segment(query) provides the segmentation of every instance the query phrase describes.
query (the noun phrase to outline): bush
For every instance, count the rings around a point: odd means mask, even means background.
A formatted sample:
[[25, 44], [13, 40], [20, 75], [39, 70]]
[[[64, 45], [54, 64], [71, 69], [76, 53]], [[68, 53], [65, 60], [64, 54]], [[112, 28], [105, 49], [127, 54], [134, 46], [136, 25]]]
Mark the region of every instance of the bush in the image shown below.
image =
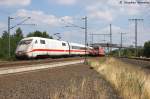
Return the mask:
[[145, 41], [144, 47], [144, 51], [143, 52], [144, 56], [149, 57], [150, 57], [150, 41], [146, 42]]

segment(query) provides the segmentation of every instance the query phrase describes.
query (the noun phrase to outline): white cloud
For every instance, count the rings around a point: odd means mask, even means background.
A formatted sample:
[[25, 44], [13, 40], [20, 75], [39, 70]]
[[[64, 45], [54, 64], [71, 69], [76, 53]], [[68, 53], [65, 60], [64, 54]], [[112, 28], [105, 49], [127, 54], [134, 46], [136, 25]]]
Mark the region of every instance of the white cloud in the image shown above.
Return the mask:
[[86, 10], [88, 14], [89, 18], [96, 19], [100, 19], [104, 21], [109, 21], [107, 22], [113, 21], [113, 20], [115, 17], [113, 13], [114, 13], [113, 9], [108, 8], [108, 4], [106, 4], [103, 2], [105, 1], [91, 4], [87, 4], [86, 6]]
[[67, 16], [63, 16], [65, 17], [61, 17], [60, 20], [66, 22], [73, 23], [73, 17]]
[[[125, 3], [119, 5], [122, 5], [118, 8], [120, 9], [120, 13], [130, 15], [139, 15], [142, 11], [142, 6], [140, 6], [137, 4], [123, 4]], [[136, 0], [132, 0], [132, 2], [136, 2]], [[125, 0], [129, 2], [131, 1], [129, 0]]]
[[31, 0], [0, 0], [0, 5], [14, 6], [17, 5], [25, 6], [30, 4], [31, 2]]
[[30, 19], [31, 22], [36, 24], [39, 25], [47, 25], [51, 27], [54, 27], [62, 25], [64, 22], [63, 23], [62, 19], [66, 22], [73, 22], [73, 21], [72, 17], [68, 16], [58, 17], [54, 15], [46, 14], [44, 12], [40, 11], [31, 11], [23, 9], [21, 9], [17, 11], [16, 15], [20, 17], [31, 17], [31, 21]]
[[[148, 6], [150, 5], [139, 5], [138, 3], [136, 4], [126, 4], [124, 3], [120, 4], [120, 0], [103, 0], [101, 1], [93, 0], [93, 3], [88, 3], [88, 2], [85, 4], [87, 13], [88, 15], [89, 16], [94, 19], [94, 18], [97, 19], [102, 19], [102, 21], [113, 21], [117, 18], [122, 17], [120, 16], [125, 16], [123, 17], [128, 16], [128, 17], [131, 16], [131, 17], [134, 16], [143, 15], [143, 13], [148, 12], [149, 12], [149, 8]], [[135, 2], [137, 1], [135, 0], [131, 0]], [[130, 0], [126, 0], [127, 1], [132, 1]], [[123, 0], [121, 0], [123, 1], [125, 1]]]
[[120, 6], [119, 2], [122, 0], [107, 0], [107, 4], [111, 6]]
[[90, 12], [88, 16], [91, 18], [101, 19], [107, 21], [112, 21], [114, 16], [113, 16], [112, 12], [107, 10], [103, 11], [98, 10], [94, 10]]
[[77, 4], [78, 0], [49, 0], [51, 4], [52, 3], [55, 3], [59, 5], [69, 6]]
[[76, 0], [56, 0], [58, 4], [65, 5], [72, 5], [76, 3], [78, 1]]

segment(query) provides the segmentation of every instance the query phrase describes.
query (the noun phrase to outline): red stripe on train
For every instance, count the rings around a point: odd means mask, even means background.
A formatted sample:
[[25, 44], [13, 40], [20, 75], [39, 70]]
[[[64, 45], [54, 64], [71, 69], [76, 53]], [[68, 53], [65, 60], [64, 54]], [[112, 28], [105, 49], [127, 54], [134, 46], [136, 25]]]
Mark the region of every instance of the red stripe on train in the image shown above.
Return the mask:
[[[69, 50], [64, 50], [52, 49], [34, 49], [31, 51], [30, 52], [42, 51], [55, 52], [69, 52]], [[85, 50], [70, 50], [70, 52], [85, 52]]]

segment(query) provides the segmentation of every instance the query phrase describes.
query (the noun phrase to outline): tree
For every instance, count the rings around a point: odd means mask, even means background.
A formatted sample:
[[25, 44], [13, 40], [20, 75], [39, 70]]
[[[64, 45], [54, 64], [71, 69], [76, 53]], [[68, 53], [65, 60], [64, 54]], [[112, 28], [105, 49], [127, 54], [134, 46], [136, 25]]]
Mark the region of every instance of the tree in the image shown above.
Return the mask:
[[144, 48], [143, 52], [144, 56], [149, 57], [150, 57], [150, 41], [146, 42], [145, 41]]
[[20, 40], [23, 39], [23, 33], [20, 27], [18, 29], [17, 27], [15, 34], [14, 33], [11, 37], [11, 55], [14, 56], [15, 51]]
[[49, 38], [49, 36], [45, 30], [42, 34], [42, 37], [47, 38]]
[[[14, 59], [15, 53], [16, 48], [20, 40], [23, 39], [23, 33], [21, 29], [22, 28], [17, 28], [15, 33], [13, 35], [8, 35], [10, 34], [6, 31], [3, 31], [2, 35], [0, 39], [0, 58], [5, 59], [9, 59], [8, 55], [9, 47], [8, 43], [9, 37], [10, 36], [10, 43], [11, 47], [10, 45], [11, 49], [10, 47], [11, 51], [11, 59]], [[38, 37], [51, 38], [52, 40], [52, 36], [48, 36], [50, 35], [45, 31], [43, 32], [37, 31], [30, 33], [26, 36], [29, 37]]]
[[45, 30], [44, 32], [38, 31], [34, 31], [36, 32], [32, 32], [27, 35], [27, 37], [40, 37], [54, 39], [52, 38], [54, 37], [50, 36], [49, 35]]
[[42, 32], [38, 31], [34, 31], [36, 32], [32, 32], [27, 35], [27, 37], [42, 37]]
[[3, 39], [4, 39], [9, 37], [9, 35], [7, 31], [3, 31], [2, 38]]
[[16, 30], [16, 34], [15, 32], [14, 36], [19, 38], [23, 38], [23, 36], [21, 28], [20, 27]]
[[0, 41], [0, 57], [3, 58], [8, 56], [8, 42], [9, 38], [8, 40], [9, 36], [9, 35], [7, 31], [3, 31], [2, 37]]
[[[0, 58], [4, 58], [8, 59], [9, 57], [8, 56], [8, 52], [9, 44], [8, 46], [9, 35], [7, 31], [4, 31], [1, 38], [0, 39]], [[10, 49], [11, 49], [10, 52], [11, 50], [11, 55], [12, 57], [11, 58], [15, 56], [15, 52], [18, 42], [23, 38], [23, 34], [21, 28], [17, 28], [19, 29], [16, 29], [16, 33], [12, 35], [10, 35], [10, 46], [11, 44]]]
[[21, 28], [17, 28], [19, 29], [16, 29], [16, 33], [13, 35], [14, 41], [15, 39], [16, 45], [22, 38], [23, 40], [23, 34]]
[[[117, 49], [111, 52], [111, 55], [116, 56], [120, 55], [119, 54], [119, 50], [120, 52], [121, 57], [130, 57], [134, 56], [134, 50], [136, 49], [132, 48], [123, 48], [125, 49], [120, 49], [122, 50]], [[140, 53], [139, 55], [141, 55]]]

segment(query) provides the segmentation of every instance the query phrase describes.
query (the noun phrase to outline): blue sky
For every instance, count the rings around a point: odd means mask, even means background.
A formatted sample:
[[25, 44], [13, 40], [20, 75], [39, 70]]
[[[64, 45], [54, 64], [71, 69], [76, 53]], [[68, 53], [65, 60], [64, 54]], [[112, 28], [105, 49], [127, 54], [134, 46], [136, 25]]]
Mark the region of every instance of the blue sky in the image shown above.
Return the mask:
[[[145, 20], [138, 23], [138, 41], [139, 45], [143, 45], [145, 41], [146, 41], [150, 40], [150, 15], [149, 11], [150, 7], [149, 8], [150, 4], [139, 4], [136, 0], [81, 0], [28, 0], [0, 0], [0, 32], [2, 35], [2, 31], [7, 30], [7, 17], [9, 16], [14, 17], [17, 19], [11, 21], [12, 26], [16, 24], [22, 20], [26, 17], [30, 17], [32, 18], [25, 23], [33, 23], [37, 25], [35, 26], [19, 26], [22, 28], [24, 35], [35, 30], [46, 31], [51, 35], [55, 33], [61, 33], [62, 39], [67, 41], [74, 42], [83, 43], [84, 41], [84, 30], [83, 30], [79, 28], [66, 28], [65, 26], [70, 24], [67, 23], [70, 23], [78, 25], [82, 27], [84, 24], [82, 18], [85, 16], [89, 17], [88, 18], [88, 34], [94, 33], [97, 34], [108, 34], [109, 32], [109, 26], [110, 22], [112, 24], [113, 42], [119, 44], [120, 42], [120, 34], [118, 33], [122, 32], [127, 33], [124, 37], [124, 41], [123, 41], [125, 45], [133, 45], [134, 43], [134, 23], [127, 20], [130, 18], [142, 18]], [[104, 37], [105, 36], [94, 36], [94, 42], [104, 42]], [[128, 2], [133, 1], [137, 3], [135, 4], [128, 4], [124, 1]], [[105, 37], [106, 41], [105, 42], [109, 42], [109, 37]], [[139, 0], [141, 1], [148, 2], [150, 3], [150, 0]], [[88, 39], [89, 43], [91, 41], [91, 37], [89, 35]], [[15, 31], [11, 29], [11, 33], [14, 33]], [[122, 1], [122, 3], [119, 2]]]

